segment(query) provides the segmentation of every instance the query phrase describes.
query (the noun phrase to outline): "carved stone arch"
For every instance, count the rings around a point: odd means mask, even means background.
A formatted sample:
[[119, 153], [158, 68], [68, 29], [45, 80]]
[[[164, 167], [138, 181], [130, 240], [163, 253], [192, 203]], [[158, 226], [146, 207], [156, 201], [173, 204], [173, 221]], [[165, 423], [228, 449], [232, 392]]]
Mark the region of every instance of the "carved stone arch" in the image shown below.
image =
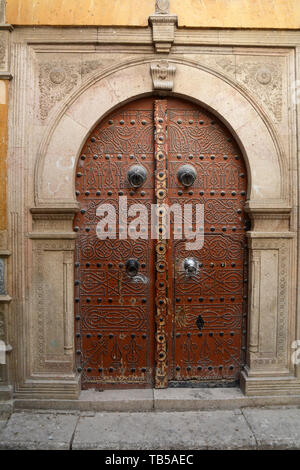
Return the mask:
[[[44, 207], [76, 207], [74, 188], [74, 175], [77, 161], [82, 145], [90, 131], [99, 121], [114, 108], [134, 99], [153, 93], [149, 61], [132, 61], [110, 70], [100, 76], [93, 76], [70, 98], [51, 125], [41, 145], [35, 173], [35, 185], [36, 205]], [[271, 211], [276, 208], [288, 211], [288, 172], [278, 139], [262, 110], [253, 102], [244, 89], [218, 73], [193, 62], [173, 60], [176, 64], [176, 76], [172, 94], [197, 102], [212, 111], [227, 125], [240, 145], [247, 165], [249, 182], [248, 202], [250, 208]]]
[[[295, 234], [290, 231], [290, 195], [291, 189], [287, 155], [282, 149], [279, 137], [264, 110], [245, 88], [220, 73], [189, 60], [169, 58], [169, 62], [176, 65], [176, 73], [173, 90], [166, 93], [195, 102], [213, 112], [230, 130], [242, 150], [247, 167], [249, 185], [247, 203], [252, 220], [252, 230], [248, 232], [250, 257], [249, 312], [247, 359], [247, 368], [242, 374], [242, 387], [247, 394], [254, 395], [296, 393], [300, 388], [300, 382], [294, 375], [295, 369], [290, 359], [290, 345], [295, 336], [293, 331], [295, 319]], [[35, 206], [32, 210], [34, 221], [34, 232], [30, 235], [33, 240], [33, 265], [38, 270], [43, 269], [43, 250], [48, 252], [44, 259], [51, 258], [53, 250], [62, 252], [61, 274], [65, 280], [59, 294], [61, 299], [68, 299], [63, 312], [66, 327], [65, 350], [68, 356], [67, 371], [73, 371], [73, 345], [70, 338], [73, 322], [73, 314], [71, 305], [73, 288], [72, 269], [75, 234], [72, 230], [72, 219], [77, 206], [75, 195], [75, 174], [77, 161], [86, 138], [101, 119], [116, 108], [128, 102], [153, 93], [153, 84], [149, 66], [158, 58], [154, 56], [144, 60], [132, 60], [90, 77], [65, 102], [46, 130], [40, 149], [35, 170]], [[32, 302], [42, 330], [41, 316], [46, 316], [43, 295], [35, 294]], [[68, 393], [78, 393], [78, 377], [75, 377]], [[47, 269], [52, 277], [49, 281], [49, 290], [56, 277], [56, 270]], [[37, 271], [36, 276], [45, 284], [42, 272]], [[43, 228], [43, 220], [47, 221], [45, 232], [39, 233]], [[35, 347], [38, 352], [37, 357], [41, 357], [38, 343]], [[61, 393], [59, 383], [57, 394]], [[64, 384], [63, 395], [67, 391]]]

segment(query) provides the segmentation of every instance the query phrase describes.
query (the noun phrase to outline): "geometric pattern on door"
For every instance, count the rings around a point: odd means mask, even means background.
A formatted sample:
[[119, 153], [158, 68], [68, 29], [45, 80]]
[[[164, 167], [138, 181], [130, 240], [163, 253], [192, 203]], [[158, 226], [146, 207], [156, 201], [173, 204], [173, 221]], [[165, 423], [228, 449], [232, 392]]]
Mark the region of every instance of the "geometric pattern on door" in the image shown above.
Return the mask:
[[[109, 115], [91, 132], [82, 149], [76, 172], [76, 194], [80, 209], [74, 220], [74, 229], [78, 235], [75, 254], [75, 322], [77, 369], [81, 374], [82, 388], [120, 388], [163, 387], [175, 385], [228, 384], [237, 382], [245, 357], [247, 312], [247, 248], [245, 232], [250, 226], [244, 210], [247, 186], [246, 169], [240, 149], [228, 129], [210, 112], [190, 102], [172, 98], [162, 99], [151, 97], [130, 103]], [[204, 247], [199, 250], [186, 250], [186, 239], [164, 240], [163, 234], [158, 240], [144, 239], [122, 239], [121, 227], [117, 226], [117, 239], [99, 240], [96, 234], [96, 226], [100, 219], [96, 214], [98, 205], [110, 203], [115, 207], [118, 221], [119, 214], [118, 197], [127, 196], [129, 204], [145, 204], [150, 213], [151, 205], [159, 202], [171, 204], [204, 204]], [[147, 179], [141, 187], [133, 188], [128, 181], [128, 171], [134, 165], [139, 165], [146, 169]], [[196, 170], [196, 178], [192, 186], [184, 186], [178, 179], [178, 172], [183, 165], [190, 165]], [[130, 277], [126, 270], [126, 261], [136, 259], [139, 264], [138, 276]], [[191, 257], [198, 263], [198, 271], [188, 276], [183, 261]], [[171, 235], [174, 224], [171, 219]]]

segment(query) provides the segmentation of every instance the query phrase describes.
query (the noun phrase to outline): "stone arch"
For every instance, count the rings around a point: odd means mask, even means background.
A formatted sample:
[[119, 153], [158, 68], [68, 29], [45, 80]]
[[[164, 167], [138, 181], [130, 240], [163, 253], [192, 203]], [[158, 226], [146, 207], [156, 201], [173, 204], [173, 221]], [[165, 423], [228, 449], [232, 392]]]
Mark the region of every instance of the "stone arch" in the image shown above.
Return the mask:
[[[59, 207], [70, 208], [76, 206], [74, 186], [76, 163], [83, 143], [93, 127], [107, 114], [115, 108], [131, 100], [153, 93], [153, 88], [149, 65], [150, 61], [132, 61], [110, 70], [100, 76], [96, 75], [82, 86], [68, 101], [50, 126], [41, 145], [35, 173], [35, 186], [36, 206], [41, 207]], [[243, 89], [218, 73], [192, 62], [172, 59], [176, 66], [176, 75], [172, 94], [198, 103], [216, 114], [230, 129], [242, 149], [248, 170], [249, 189], [248, 194], [248, 205], [253, 208], [267, 207], [271, 209], [286, 207], [288, 199], [288, 173], [278, 140], [271, 126], [263, 112], [251, 99]]]

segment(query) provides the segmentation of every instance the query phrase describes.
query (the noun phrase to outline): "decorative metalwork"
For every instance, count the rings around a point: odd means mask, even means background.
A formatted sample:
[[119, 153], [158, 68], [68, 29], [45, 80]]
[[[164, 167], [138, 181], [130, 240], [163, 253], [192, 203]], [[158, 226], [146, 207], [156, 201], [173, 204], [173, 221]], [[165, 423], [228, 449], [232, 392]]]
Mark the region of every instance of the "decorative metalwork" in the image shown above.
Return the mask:
[[[81, 374], [82, 389], [139, 386], [144, 387], [153, 385], [154, 301], [153, 297], [154, 273], [154, 242], [141, 239], [121, 238], [123, 233], [118, 201], [120, 195], [128, 196], [128, 204], [142, 203], [149, 207], [154, 203], [154, 140], [153, 99], [144, 99], [118, 110], [100, 123], [87, 139], [78, 161], [76, 183], [76, 192], [80, 208], [74, 222], [74, 229], [78, 235], [75, 262], [75, 305], [76, 349], [82, 353], [77, 355], [77, 369]], [[98, 206], [105, 203], [110, 203], [115, 207], [118, 220], [116, 239], [99, 239], [96, 234], [96, 227], [100, 219], [96, 213]], [[144, 169], [142, 175], [147, 172], [147, 178], [143, 185], [144, 195], [138, 187], [133, 188], [128, 179], [128, 173], [134, 165]], [[129, 269], [133, 276], [129, 276], [126, 267], [127, 260], [134, 260]], [[135, 277], [135, 270], [133, 265], [138, 264], [138, 275]]]
[[191, 258], [186, 258], [184, 261], [184, 269], [187, 275], [190, 276], [197, 274], [199, 264], [195, 259]]
[[183, 165], [178, 169], [177, 174], [178, 179], [181, 184], [186, 187], [189, 187], [193, 185], [196, 179], [197, 175], [196, 171], [194, 167], [190, 165]]
[[168, 361], [167, 338], [167, 327], [168, 315], [170, 315], [168, 297], [168, 282], [169, 278], [168, 267], [168, 240], [165, 239], [166, 229], [166, 220], [164, 216], [160, 214], [160, 209], [164, 207], [167, 202], [167, 161], [168, 153], [167, 130], [168, 125], [167, 108], [168, 103], [167, 100], [156, 100], [154, 104], [155, 140], [155, 159], [156, 163], [155, 180], [155, 191], [157, 203], [158, 219], [158, 239], [156, 247], [156, 286], [157, 286], [155, 299], [156, 307], [156, 363], [155, 384], [157, 388], [163, 388], [167, 387], [168, 381]]
[[[236, 382], [244, 362], [246, 341], [247, 305], [247, 243], [245, 233], [250, 227], [244, 209], [247, 187], [246, 168], [239, 148], [226, 127], [210, 113], [189, 102], [171, 98], [160, 100], [149, 98], [128, 104], [108, 117], [94, 130], [85, 143], [77, 165], [76, 190], [81, 209], [75, 217], [74, 228], [78, 235], [75, 265], [75, 302], [77, 367], [82, 376], [82, 388], [141, 387], [167, 387], [169, 381]], [[205, 217], [204, 230], [204, 247], [200, 250], [185, 250], [188, 238], [167, 240], [168, 224], [163, 206], [178, 203], [183, 209], [185, 204], [203, 204]], [[129, 204], [143, 204], [148, 208], [157, 203], [158, 230], [157, 240], [122, 238], [122, 216], [119, 212], [118, 199], [120, 195], [127, 196]], [[120, 220], [116, 239], [99, 240], [96, 235], [96, 227], [100, 219], [96, 213], [98, 205], [108, 203], [113, 205]], [[130, 171], [134, 166], [139, 168], [137, 181], [130, 181]], [[171, 216], [170, 234], [174, 234], [175, 222]], [[192, 220], [189, 230], [196, 230]]]
[[[168, 103], [168, 166], [169, 170], [168, 185], [169, 204], [195, 204], [200, 203], [204, 205], [204, 245], [201, 250], [187, 251], [185, 245], [187, 240], [173, 240], [172, 256], [173, 274], [174, 279], [172, 303], [176, 313], [172, 337], [173, 365], [171, 376], [173, 381], [220, 381], [233, 382], [237, 380], [244, 363], [246, 339], [247, 289], [247, 242], [245, 234], [248, 227], [244, 208], [247, 186], [246, 169], [240, 150], [229, 132], [217, 118], [208, 112], [190, 103], [170, 99]], [[196, 176], [194, 183], [191, 187], [185, 187], [178, 181], [177, 172], [185, 165], [190, 165], [195, 168]], [[184, 262], [188, 257], [198, 262], [199, 269], [197, 273], [189, 276], [185, 270]]]
[[128, 173], [128, 180], [131, 186], [135, 188], [139, 188], [140, 187], [145, 183], [147, 176], [147, 172], [145, 168], [143, 166], [139, 165], [134, 165], [129, 168]]
[[129, 259], [126, 263], [126, 270], [127, 274], [131, 277], [135, 277], [138, 273], [139, 268], [139, 264], [137, 260], [135, 259]]

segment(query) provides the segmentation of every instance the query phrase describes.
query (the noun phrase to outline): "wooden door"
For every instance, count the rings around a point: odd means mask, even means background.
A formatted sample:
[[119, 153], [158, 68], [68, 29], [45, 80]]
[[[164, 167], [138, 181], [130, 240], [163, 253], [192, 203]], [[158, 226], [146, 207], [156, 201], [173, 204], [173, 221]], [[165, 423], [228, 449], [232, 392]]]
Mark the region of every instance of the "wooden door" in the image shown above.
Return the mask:
[[[76, 194], [81, 208], [74, 221], [74, 229], [78, 234], [75, 265], [75, 313], [77, 369], [81, 374], [82, 388], [144, 387], [212, 383], [218, 385], [238, 380], [244, 357], [246, 327], [247, 257], [245, 233], [247, 221], [244, 211], [246, 192], [246, 171], [240, 150], [226, 127], [209, 112], [191, 103], [176, 99], [163, 99], [148, 98], [133, 102], [114, 112], [100, 123], [90, 135], [83, 147], [76, 170]], [[204, 205], [204, 247], [196, 250], [186, 250], [186, 238], [173, 237], [178, 228], [171, 215], [169, 239], [164, 209], [178, 203], [184, 212], [185, 204]], [[147, 228], [143, 227], [137, 239], [130, 238], [135, 217], [128, 217], [126, 222], [119, 220], [124, 208], [119, 209], [119, 203], [126, 195], [128, 207], [139, 204], [146, 208], [149, 215]], [[100, 217], [96, 209], [108, 203], [115, 208], [117, 218], [115, 239], [99, 239], [97, 232]], [[184, 185], [179, 179], [180, 168], [188, 165], [197, 175], [192, 185]], [[157, 239], [151, 238], [151, 210], [154, 203], [157, 219]], [[145, 178], [141, 185], [134, 185], [130, 175], [141, 168]], [[193, 260], [197, 268], [194, 273], [186, 273], [185, 259]], [[139, 268], [133, 277], [130, 273], [128, 261]], [[197, 228], [192, 221], [191, 230]]]

